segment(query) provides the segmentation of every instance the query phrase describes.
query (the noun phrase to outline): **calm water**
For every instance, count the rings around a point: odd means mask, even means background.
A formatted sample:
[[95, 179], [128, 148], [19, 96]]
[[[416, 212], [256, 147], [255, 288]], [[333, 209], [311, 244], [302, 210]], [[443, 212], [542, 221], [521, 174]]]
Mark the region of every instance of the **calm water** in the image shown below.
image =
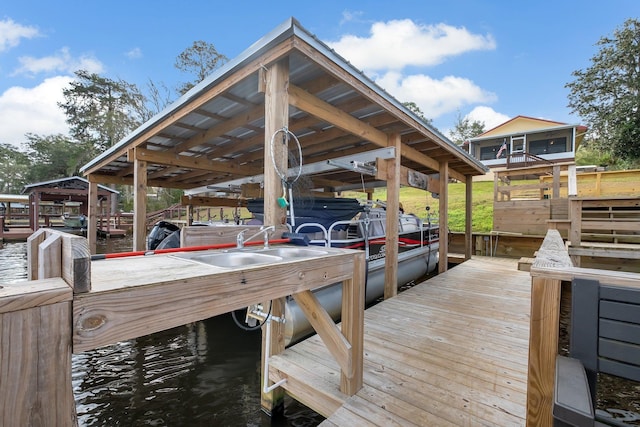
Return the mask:
[[[323, 420], [321, 416], [287, 397], [284, 417], [272, 419], [260, 410], [260, 332], [241, 331], [233, 322], [230, 315], [225, 315], [75, 355], [72, 361], [72, 381], [80, 426], [315, 426]], [[0, 244], [0, 282], [5, 283], [26, 280], [27, 260], [25, 242]], [[98, 241], [98, 253], [131, 251], [131, 238], [122, 239], [102, 239]]]

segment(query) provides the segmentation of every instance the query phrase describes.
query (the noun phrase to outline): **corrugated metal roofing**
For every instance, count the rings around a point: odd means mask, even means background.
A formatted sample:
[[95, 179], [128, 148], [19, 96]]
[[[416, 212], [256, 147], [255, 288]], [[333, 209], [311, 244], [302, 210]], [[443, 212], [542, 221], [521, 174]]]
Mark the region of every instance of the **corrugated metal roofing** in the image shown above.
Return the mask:
[[[340, 56], [290, 18], [193, 88], [178, 100], [107, 151], [80, 169], [86, 175], [93, 175], [97, 182], [133, 183], [133, 161], [126, 156], [132, 148], [146, 149], [150, 159], [148, 163], [148, 185], [186, 189], [221, 184], [250, 176], [263, 167], [265, 110], [264, 95], [259, 89], [260, 70], [278, 60], [289, 58], [289, 85], [300, 88], [325, 103], [385, 133], [399, 133], [403, 144], [414, 155], [402, 157], [402, 165], [428, 174], [439, 172], [425, 166], [416, 156], [448, 161], [452, 176], [460, 178], [484, 173], [487, 169], [431, 126], [423, 121]], [[298, 138], [302, 147], [304, 164], [310, 164], [348, 155], [356, 159], [361, 154], [381, 147], [294, 107], [289, 106], [289, 128]], [[346, 185], [361, 182], [362, 178], [358, 173], [336, 170], [322, 173], [323, 182], [340, 182]]]
[[[87, 189], [89, 185], [89, 181], [82, 177], [74, 176], [72, 177], [68, 177], [35, 183], [30, 184], [25, 186], [22, 192], [27, 194], [31, 189], [38, 188], [55, 188], [78, 189]], [[117, 190], [101, 185], [97, 185], [101, 189], [116, 194], [120, 194]]]

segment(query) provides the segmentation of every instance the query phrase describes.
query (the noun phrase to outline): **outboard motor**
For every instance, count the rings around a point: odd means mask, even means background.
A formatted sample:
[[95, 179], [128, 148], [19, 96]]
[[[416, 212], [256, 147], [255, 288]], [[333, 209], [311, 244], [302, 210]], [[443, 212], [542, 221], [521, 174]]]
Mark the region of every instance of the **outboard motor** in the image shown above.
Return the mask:
[[156, 249], [161, 242], [167, 237], [179, 229], [178, 225], [162, 220], [156, 223], [149, 234], [147, 238], [147, 250], [152, 250]]

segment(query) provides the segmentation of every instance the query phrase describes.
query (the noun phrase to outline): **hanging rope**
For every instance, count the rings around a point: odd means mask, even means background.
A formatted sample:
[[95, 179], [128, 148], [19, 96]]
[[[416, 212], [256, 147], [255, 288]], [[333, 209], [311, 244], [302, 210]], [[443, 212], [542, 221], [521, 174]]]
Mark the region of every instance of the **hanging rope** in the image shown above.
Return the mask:
[[[301, 175], [302, 171], [302, 153], [301, 146], [298, 139], [294, 133], [290, 131], [287, 127], [283, 127], [283, 128], [276, 130], [272, 136], [270, 142], [270, 154], [272, 162], [276, 172], [283, 182], [287, 182], [290, 184], [295, 183]], [[295, 142], [297, 150], [297, 158], [300, 161], [293, 160], [294, 165], [292, 166], [298, 168], [294, 178], [289, 183], [288, 180], [288, 168], [284, 171], [279, 168], [275, 158], [275, 146], [276, 136], [280, 133], [282, 133], [282, 143], [286, 148], [288, 153], [291, 154], [291, 150], [288, 149], [290, 137], [292, 137]], [[290, 158], [288, 163], [292, 163]]]
[[[292, 186], [300, 177], [302, 173], [302, 152], [300, 142], [294, 133], [290, 131], [286, 126], [275, 131], [270, 140], [270, 156], [274, 168], [281, 180], [283, 192], [282, 196], [278, 200], [278, 204], [283, 208], [289, 207], [291, 225], [295, 227], [295, 218], [293, 204], [293, 195]], [[287, 166], [285, 170], [280, 168], [275, 155], [277, 139], [278, 134], [282, 135], [281, 143], [286, 151], [287, 155]], [[289, 177], [290, 168], [295, 170], [290, 181]], [[289, 144], [292, 139], [295, 143], [295, 147], [289, 148]]]

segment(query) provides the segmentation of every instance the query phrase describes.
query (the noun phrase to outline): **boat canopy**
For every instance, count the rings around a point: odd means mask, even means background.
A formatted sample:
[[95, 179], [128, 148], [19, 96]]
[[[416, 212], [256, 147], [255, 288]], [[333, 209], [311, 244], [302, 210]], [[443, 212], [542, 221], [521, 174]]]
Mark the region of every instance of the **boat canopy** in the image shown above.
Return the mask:
[[[327, 198], [297, 197], [292, 202], [295, 219], [295, 224], [310, 223], [318, 223], [327, 228], [337, 221], [347, 221], [352, 219], [359, 213], [364, 211], [365, 207], [357, 199], [349, 198]], [[264, 213], [264, 200], [261, 198], [257, 198], [248, 200], [247, 209], [258, 218], [262, 220]]]

